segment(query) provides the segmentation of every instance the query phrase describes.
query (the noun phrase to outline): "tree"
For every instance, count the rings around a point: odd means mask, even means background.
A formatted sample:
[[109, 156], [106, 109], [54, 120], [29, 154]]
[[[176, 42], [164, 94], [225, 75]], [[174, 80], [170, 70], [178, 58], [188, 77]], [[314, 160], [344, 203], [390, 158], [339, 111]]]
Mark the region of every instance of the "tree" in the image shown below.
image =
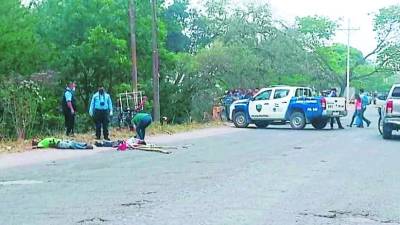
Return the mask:
[[[352, 75], [349, 80], [355, 80], [366, 79], [377, 74], [389, 76], [393, 75], [393, 73], [399, 71], [400, 55], [399, 48], [400, 44], [400, 40], [399, 36], [400, 32], [400, 5], [394, 5], [384, 8], [380, 9], [378, 14], [375, 15], [374, 22], [374, 31], [376, 32], [376, 36], [377, 44], [374, 50], [367, 54], [361, 59], [352, 64], [350, 70]], [[373, 64], [373, 70], [363, 73], [357, 73], [356, 71], [372, 56], [377, 56], [377, 62]]]
[[[330, 86], [338, 85], [342, 87], [340, 91], [343, 91], [345, 85], [344, 74], [342, 78], [342, 74], [345, 69], [345, 64], [343, 64], [343, 53], [342, 49], [343, 45], [328, 45], [332, 40], [338, 26], [337, 22], [326, 17], [316, 16], [308, 16], [304, 17], [297, 17], [296, 20], [295, 30], [293, 33], [294, 42], [299, 42], [298, 46], [300, 46], [309, 53], [307, 59], [312, 68], [316, 68], [314, 78], [317, 80], [321, 81], [319, 88], [327, 88]], [[344, 65], [344, 68], [340, 67]]]
[[308, 16], [304, 17], [296, 17], [296, 27], [298, 31], [304, 35], [302, 39], [306, 45], [312, 49], [314, 49], [317, 47], [323, 46], [334, 37], [336, 30], [338, 26], [337, 22], [330, 19], [326, 17], [318, 16]]
[[376, 48], [369, 54], [372, 55], [378, 54], [377, 55], [379, 65], [378, 69], [383, 68], [389, 69], [393, 71], [400, 71], [400, 49], [399, 51], [400, 43], [400, 4], [396, 5], [393, 5], [379, 10], [378, 14], [375, 15], [374, 22], [374, 29], [376, 33], [376, 37], [378, 44]]
[[28, 75], [39, 70], [46, 68], [46, 62], [51, 54], [48, 50], [47, 46], [41, 43], [38, 39], [35, 33], [35, 24], [37, 20], [36, 10], [25, 7], [21, 5], [19, 0], [3, 0], [0, 9], [0, 53], [0, 76], [9, 76], [14, 73], [19, 74]]
[[129, 30], [127, 14], [128, 8], [127, 2], [119, 0], [113, 1], [94, 0], [90, 1], [47, 0], [40, 3], [37, 8], [40, 17], [37, 28], [41, 41], [51, 46], [56, 53], [51, 67], [59, 73], [61, 87], [67, 82], [74, 80], [79, 82], [78, 95], [82, 105], [86, 107], [92, 92], [100, 85], [100, 81], [107, 82], [107, 86], [112, 89], [113, 81], [120, 80], [129, 81], [129, 67], [126, 59], [128, 55], [128, 45], [126, 39], [129, 34]]
[[173, 52], [188, 52], [190, 45], [190, 41], [189, 37], [185, 34], [185, 30], [188, 26], [188, 20], [190, 15], [188, 7], [189, 7], [189, 0], [175, 0], [172, 4], [167, 7], [163, 13], [162, 19], [163, 19], [166, 25], [167, 31], [168, 29], [166, 40], [166, 45], [167, 49]]
[[[317, 16], [296, 18], [297, 30], [304, 36], [298, 39], [302, 41], [302, 45], [314, 53], [314, 57], [313, 58], [317, 64], [328, 76], [325, 78], [333, 84], [340, 86], [342, 93], [346, 84], [346, 58], [347, 60], [346, 46], [341, 44], [328, 44], [334, 34], [337, 27], [337, 23], [326, 18]], [[371, 53], [364, 55], [358, 49], [351, 48], [350, 55], [350, 81], [355, 84], [358, 84], [359, 79], [365, 81], [370, 77], [378, 74], [388, 76], [390, 75], [387, 70], [382, 67], [382, 63], [373, 63], [368, 60], [371, 56], [380, 52], [386, 40], [386, 34], [379, 38], [380, 40], [376, 48]]]
[[[62, 66], [58, 67], [63, 74], [71, 74], [71, 75], [62, 79], [64, 83], [68, 82], [68, 79], [77, 81], [80, 86], [80, 96], [84, 103], [88, 103], [91, 95], [99, 86], [103, 86], [107, 88], [110, 93], [113, 93], [113, 87], [115, 84], [120, 82], [119, 79], [129, 80], [127, 71], [129, 67], [128, 53], [126, 40], [117, 38], [114, 34], [101, 26], [98, 26], [88, 31], [88, 38], [80, 44], [67, 47], [63, 52], [62, 59]], [[87, 109], [87, 104], [83, 104], [85, 112]]]

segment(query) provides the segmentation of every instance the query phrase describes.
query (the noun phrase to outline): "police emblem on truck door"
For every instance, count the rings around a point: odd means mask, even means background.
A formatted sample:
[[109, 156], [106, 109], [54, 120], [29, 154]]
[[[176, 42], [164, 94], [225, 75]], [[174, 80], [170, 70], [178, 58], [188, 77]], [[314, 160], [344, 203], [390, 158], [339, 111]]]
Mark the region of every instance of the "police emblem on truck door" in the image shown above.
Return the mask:
[[256, 106], [256, 110], [259, 112], [261, 112], [262, 106], [263, 105], [259, 104], [257, 105]]

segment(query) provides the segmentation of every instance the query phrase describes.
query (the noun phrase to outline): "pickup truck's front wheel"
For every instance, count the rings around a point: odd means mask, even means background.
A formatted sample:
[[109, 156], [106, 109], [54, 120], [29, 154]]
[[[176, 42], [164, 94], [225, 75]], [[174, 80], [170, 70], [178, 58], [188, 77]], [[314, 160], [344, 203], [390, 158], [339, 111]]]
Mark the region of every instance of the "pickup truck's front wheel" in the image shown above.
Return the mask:
[[301, 112], [295, 112], [291, 114], [290, 120], [290, 124], [293, 129], [299, 130], [304, 129], [304, 128], [306, 125], [306, 119], [303, 113]]
[[233, 116], [233, 121], [235, 126], [239, 128], [244, 128], [248, 127], [249, 123], [249, 121], [248, 121], [245, 113], [240, 111], [241, 112], [235, 112]]
[[321, 119], [315, 119], [311, 122], [312, 126], [316, 129], [319, 129], [320, 130], [325, 128], [328, 122], [328, 119], [324, 119], [320, 118]]

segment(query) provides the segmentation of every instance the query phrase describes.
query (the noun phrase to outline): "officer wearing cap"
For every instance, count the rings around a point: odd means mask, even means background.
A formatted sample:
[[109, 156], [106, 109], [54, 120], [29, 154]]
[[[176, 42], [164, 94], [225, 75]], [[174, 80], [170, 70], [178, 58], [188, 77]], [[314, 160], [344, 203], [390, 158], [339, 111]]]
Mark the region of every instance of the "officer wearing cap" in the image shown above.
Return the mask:
[[74, 82], [70, 82], [66, 88], [63, 94], [62, 101], [62, 108], [65, 120], [66, 134], [68, 136], [74, 136], [74, 128], [75, 122], [76, 106], [75, 95], [76, 83]]
[[111, 98], [109, 94], [105, 92], [104, 87], [100, 86], [98, 90], [93, 96], [91, 100], [89, 111], [90, 117], [91, 115], [94, 119], [96, 127], [96, 139], [100, 139], [101, 135], [101, 129], [103, 129], [103, 135], [105, 140], [110, 140], [109, 137], [108, 126], [109, 120], [109, 116], [113, 116], [113, 108]]
[[[339, 129], [344, 129], [344, 127], [342, 125], [339, 117], [331, 117], [330, 120], [330, 126], [332, 130], [333, 128], [334, 120], [336, 120], [337, 124]], [[330, 97], [337, 97], [337, 89], [335, 88], [331, 88], [331, 91], [329, 95], [327, 96]]]

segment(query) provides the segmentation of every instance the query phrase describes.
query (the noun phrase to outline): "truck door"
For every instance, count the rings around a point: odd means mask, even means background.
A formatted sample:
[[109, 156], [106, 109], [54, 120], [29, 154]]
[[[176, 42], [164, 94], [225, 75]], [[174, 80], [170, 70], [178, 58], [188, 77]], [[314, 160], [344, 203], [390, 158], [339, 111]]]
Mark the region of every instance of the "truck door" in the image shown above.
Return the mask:
[[272, 109], [271, 118], [276, 119], [284, 119], [290, 102], [290, 96], [292, 96], [294, 95], [290, 93], [290, 89], [286, 89], [285, 88], [281, 89], [275, 89], [274, 93], [273, 94], [273, 98], [271, 101], [272, 105]]
[[270, 118], [272, 110], [271, 106], [271, 99], [270, 101], [272, 91], [271, 89], [267, 89], [267, 90], [261, 92], [256, 95], [249, 103], [249, 114], [251, 119], [256, 120], [265, 120]]

